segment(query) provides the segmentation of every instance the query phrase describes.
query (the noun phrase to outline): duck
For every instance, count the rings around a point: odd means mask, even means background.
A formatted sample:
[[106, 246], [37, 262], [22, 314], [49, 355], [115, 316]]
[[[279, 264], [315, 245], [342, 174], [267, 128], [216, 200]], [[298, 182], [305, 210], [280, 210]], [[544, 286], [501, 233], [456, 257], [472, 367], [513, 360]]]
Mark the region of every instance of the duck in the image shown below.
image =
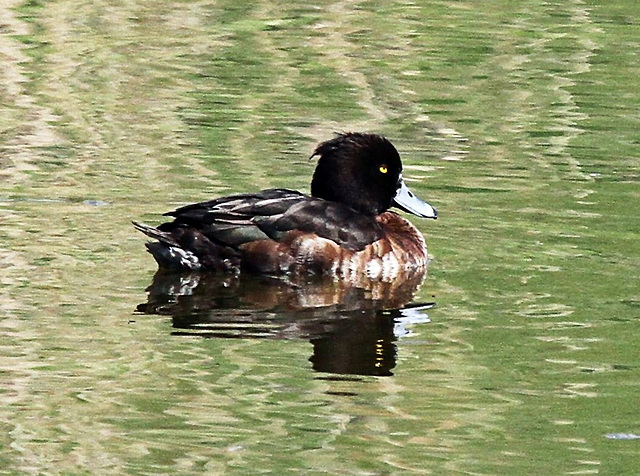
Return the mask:
[[163, 214], [173, 219], [156, 227], [133, 221], [134, 228], [153, 239], [145, 245], [162, 271], [239, 273], [243, 271], [263, 275], [318, 275], [347, 278], [360, 275], [368, 279], [390, 282], [406, 271], [424, 272], [428, 263], [427, 247], [422, 233], [408, 220], [389, 208], [395, 208], [422, 218], [437, 219], [436, 209], [416, 196], [403, 181], [401, 159], [397, 150], [387, 138], [374, 133], [346, 132], [320, 143], [310, 156], [317, 159], [309, 194], [282, 188], [269, 189], [253, 193], [235, 194], [184, 206]]

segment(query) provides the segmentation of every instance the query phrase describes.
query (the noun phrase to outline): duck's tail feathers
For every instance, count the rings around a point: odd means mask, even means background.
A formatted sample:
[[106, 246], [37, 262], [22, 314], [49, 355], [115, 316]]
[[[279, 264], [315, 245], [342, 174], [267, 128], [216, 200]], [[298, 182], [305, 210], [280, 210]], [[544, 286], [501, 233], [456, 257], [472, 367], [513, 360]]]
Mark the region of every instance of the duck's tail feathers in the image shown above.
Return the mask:
[[181, 271], [218, 271], [234, 273], [240, 272], [240, 255], [239, 251], [230, 247], [213, 242], [198, 229], [179, 226], [167, 231], [137, 222], [132, 222], [135, 228], [156, 241], [146, 243], [147, 250], [153, 256], [160, 268]]
[[154, 227], [141, 223], [133, 221], [132, 223], [135, 229], [141, 232], [149, 237], [157, 240], [168, 245], [179, 246], [175, 239], [170, 233], [162, 231]]
[[202, 264], [197, 256], [192, 252], [183, 248], [176, 240], [171, 233], [162, 231], [154, 227], [138, 222], [132, 222], [135, 229], [152, 238], [158, 241], [145, 243], [145, 245], [149, 253], [154, 257], [160, 268], [180, 270], [190, 270], [197, 271], [202, 269]]

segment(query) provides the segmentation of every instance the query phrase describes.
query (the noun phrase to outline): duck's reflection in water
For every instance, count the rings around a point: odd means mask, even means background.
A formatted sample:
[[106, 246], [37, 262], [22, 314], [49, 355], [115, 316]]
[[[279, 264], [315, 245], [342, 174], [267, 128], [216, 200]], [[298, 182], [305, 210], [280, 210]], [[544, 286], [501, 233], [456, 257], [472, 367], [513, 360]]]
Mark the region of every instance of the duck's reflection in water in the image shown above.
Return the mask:
[[358, 282], [356, 286], [352, 282], [316, 277], [288, 280], [247, 275], [235, 276], [196, 273], [180, 274], [158, 271], [148, 289], [148, 301], [138, 306], [138, 312], [171, 316], [175, 335], [197, 335], [209, 338], [244, 338], [307, 339], [313, 344], [313, 354], [310, 359], [316, 371], [343, 374], [390, 376], [396, 364], [396, 340], [407, 334], [407, 325], [429, 321], [424, 309], [432, 307], [433, 303], [408, 305], [424, 277], [424, 273], [414, 273], [389, 282]]

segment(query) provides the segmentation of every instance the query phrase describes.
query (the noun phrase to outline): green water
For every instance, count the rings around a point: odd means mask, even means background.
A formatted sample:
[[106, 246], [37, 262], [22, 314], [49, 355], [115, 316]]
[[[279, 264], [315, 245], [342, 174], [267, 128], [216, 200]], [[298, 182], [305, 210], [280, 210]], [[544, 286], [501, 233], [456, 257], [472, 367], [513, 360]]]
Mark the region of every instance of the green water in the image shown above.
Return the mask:
[[[639, 235], [640, 3], [633, 1], [480, 2], [468, 1], [394, 2], [132, 2], [71, 0], [15, 2], [0, 4], [0, 463], [3, 474], [636, 474], [640, 465], [639, 385], [640, 245]], [[159, 223], [159, 214], [179, 205], [222, 194], [279, 186], [307, 190], [314, 163], [308, 159], [316, 143], [338, 130], [365, 130], [386, 134], [400, 150], [410, 187], [440, 210], [437, 222], [413, 220], [425, 234], [433, 260], [415, 302], [437, 302], [396, 341], [392, 376], [344, 375], [314, 370], [310, 338], [205, 337], [177, 331], [171, 317], [136, 313], [156, 268], [129, 220]], [[270, 329], [283, 323], [270, 314], [264, 323]]]

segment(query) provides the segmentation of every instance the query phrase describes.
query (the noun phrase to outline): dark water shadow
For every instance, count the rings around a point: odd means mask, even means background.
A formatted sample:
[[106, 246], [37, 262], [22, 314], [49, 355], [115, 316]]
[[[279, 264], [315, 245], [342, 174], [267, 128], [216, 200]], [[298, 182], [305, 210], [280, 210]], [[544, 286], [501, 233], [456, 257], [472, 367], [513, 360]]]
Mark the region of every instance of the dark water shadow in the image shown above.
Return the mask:
[[174, 330], [171, 334], [179, 336], [200, 336], [206, 338], [273, 339], [308, 339], [313, 346], [313, 354], [310, 358], [315, 371], [339, 374], [390, 376], [396, 364], [397, 339], [408, 334], [407, 325], [429, 321], [424, 311], [435, 304], [429, 303], [407, 305], [413, 298], [424, 277], [424, 273], [407, 276], [390, 283], [372, 282], [354, 284], [320, 277], [293, 280], [245, 275], [229, 276], [197, 273], [183, 274], [167, 273], [159, 271], [148, 288], [148, 301], [137, 307], [137, 312], [170, 316]]

